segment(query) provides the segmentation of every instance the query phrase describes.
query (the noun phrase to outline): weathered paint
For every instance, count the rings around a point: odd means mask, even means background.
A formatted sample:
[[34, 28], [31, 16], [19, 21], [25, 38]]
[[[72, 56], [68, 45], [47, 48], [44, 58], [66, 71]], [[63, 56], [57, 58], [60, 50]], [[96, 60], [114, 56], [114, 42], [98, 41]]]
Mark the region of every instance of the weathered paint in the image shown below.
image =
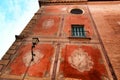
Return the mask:
[[[104, 80], [108, 79], [112, 80], [115, 75], [115, 74], [112, 73], [115, 72], [117, 76], [118, 79], [120, 79], [119, 73], [120, 69], [119, 67], [120, 65], [119, 58], [120, 46], [118, 45], [120, 40], [119, 39], [120, 35], [119, 34], [119, 30], [120, 20], [119, 15], [120, 17], [120, 11], [119, 7], [120, 2], [113, 2], [113, 4], [111, 0], [111, 2], [96, 3], [96, 2], [85, 4], [83, 3], [79, 5], [77, 3], [74, 5], [63, 5], [61, 2], [61, 5], [47, 5], [42, 6], [34, 16], [33, 18], [23, 31], [19, 37], [8, 51], [6, 55], [0, 63], [0, 70], [1, 74], [0, 79], [4, 79], [4, 78], [9, 80], [14, 79], [36, 80], [43, 80], [43, 78], [49, 77], [49, 79], [53, 76], [54, 76], [54, 80], [56, 79], [63, 80], [63, 79], [68, 80]], [[88, 56], [85, 58], [89, 58], [91, 66], [86, 69], [83, 70], [73, 67], [72, 61], [70, 62], [69, 60], [76, 50], [80, 51], [81, 49], [80, 55], [84, 53]], [[89, 32], [88, 33], [87, 35], [92, 39], [90, 40], [85, 40], [80, 38], [78, 39], [70, 39], [67, 37], [71, 37], [71, 25], [74, 24], [84, 25], [85, 31]], [[29, 63], [30, 59], [31, 61], [31, 49], [32, 45], [29, 43], [33, 41], [32, 40], [30, 40], [34, 37], [38, 37], [40, 39], [40, 43], [36, 45], [33, 52], [36, 53], [37, 56], [34, 57], [35, 61], [31, 62], [30, 66]], [[76, 15], [70, 13], [70, 10], [74, 8], [78, 8], [83, 10], [83, 14]], [[110, 62], [112, 63], [113, 69], [110, 73], [110, 69], [108, 63], [107, 65], [106, 55], [109, 59], [110, 57]], [[74, 59], [78, 60], [76, 56]], [[80, 57], [83, 58], [86, 60], [84, 57]], [[22, 38], [20, 37], [23, 36]], [[59, 43], [59, 48], [58, 46]]]
[[[33, 31], [34, 35], [38, 35], [47, 36], [51, 35], [52, 36], [57, 35], [58, 30], [60, 22], [60, 17], [58, 16], [53, 16], [55, 15], [51, 16], [47, 15], [48, 16], [42, 16], [38, 21], [37, 25], [34, 27]], [[48, 26], [48, 28], [44, 28], [44, 24], [45, 24], [44, 22], [48, 20], [53, 20], [52, 26], [51, 24], [50, 27]], [[48, 25], [49, 25], [49, 23], [47, 24]]]
[[[31, 76], [41, 77], [45, 75], [44, 73], [48, 72], [49, 75], [51, 63], [50, 61], [53, 55], [54, 51], [54, 49], [52, 45], [48, 44], [40, 44], [42, 45], [37, 45], [35, 49], [33, 50], [37, 50], [41, 52], [40, 53], [44, 55], [42, 59], [39, 59], [41, 60], [36, 63], [37, 64], [30, 65], [29, 69], [27, 73], [30, 77]], [[27, 68], [27, 65], [26, 67], [23, 61], [23, 57], [27, 54], [29, 54], [30, 51], [31, 53], [31, 46], [29, 43], [28, 45], [24, 45], [20, 48], [22, 49], [19, 49], [17, 53], [18, 53], [18, 57], [17, 55], [16, 60], [15, 58], [12, 64], [11, 62], [10, 69], [10, 74], [19, 75], [20, 75], [24, 74]], [[30, 62], [32, 57], [29, 59]], [[34, 58], [35, 59], [37, 56], [34, 57]], [[33, 60], [33, 62], [31, 64], [35, 62]]]
[[[62, 54], [63, 62], [61, 62], [60, 71], [63, 75], [65, 77], [75, 78], [85, 80], [102, 80], [103, 75], [104, 76], [107, 76], [108, 78], [108, 75], [103, 61], [102, 58], [101, 54], [98, 48], [94, 48], [93, 46], [87, 46], [83, 45], [79, 46], [73, 45], [66, 45], [65, 48], [62, 49]], [[92, 69], [89, 71], [87, 71], [81, 72], [74, 68], [69, 64], [68, 59], [72, 54], [74, 51], [75, 50], [80, 49], [78, 48], [84, 49], [82, 50], [88, 53], [88, 54], [91, 58], [94, 64]]]

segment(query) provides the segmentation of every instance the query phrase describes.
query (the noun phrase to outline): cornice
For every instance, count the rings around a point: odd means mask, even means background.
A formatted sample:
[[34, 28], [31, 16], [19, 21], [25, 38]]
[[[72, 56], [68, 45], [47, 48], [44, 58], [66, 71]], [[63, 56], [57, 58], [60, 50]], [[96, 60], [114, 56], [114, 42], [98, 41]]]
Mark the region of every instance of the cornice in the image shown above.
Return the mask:
[[46, 5], [75, 5], [80, 4], [80, 5], [84, 4], [88, 4], [90, 5], [93, 4], [91, 5], [95, 4], [93, 5], [102, 4], [120, 4], [120, 1], [95, 1], [81, 0], [37, 0], [39, 1], [39, 5], [40, 7]]
[[41, 7], [43, 5], [64, 5], [77, 4], [84, 4], [88, 2], [85, 0], [76, 0], [72, 1], [74, 0], [68, 0], [66, 1], [64, 0], [57, 1], [53, 0], [55, 1], [50, 0], [52, 1], [48, 0], [39, 0], [39, 6]]

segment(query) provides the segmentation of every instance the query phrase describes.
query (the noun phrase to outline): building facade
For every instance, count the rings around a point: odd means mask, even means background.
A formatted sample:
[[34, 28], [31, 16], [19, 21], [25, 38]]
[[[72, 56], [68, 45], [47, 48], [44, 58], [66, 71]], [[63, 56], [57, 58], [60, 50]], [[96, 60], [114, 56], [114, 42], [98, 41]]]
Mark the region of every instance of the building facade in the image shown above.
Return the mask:
[[0, 61], [0, 80], [120, 80], [120, 44], [119, 46], [120, 40], [120, 1], [97, 1], [77, 0], [39, 0], [39, 4], [40, 8], [35, 14], [28, 24], [26, 26], [20, 35], [15, 35], [16, 39], [12, 46], [11, 46], [7, 52]]

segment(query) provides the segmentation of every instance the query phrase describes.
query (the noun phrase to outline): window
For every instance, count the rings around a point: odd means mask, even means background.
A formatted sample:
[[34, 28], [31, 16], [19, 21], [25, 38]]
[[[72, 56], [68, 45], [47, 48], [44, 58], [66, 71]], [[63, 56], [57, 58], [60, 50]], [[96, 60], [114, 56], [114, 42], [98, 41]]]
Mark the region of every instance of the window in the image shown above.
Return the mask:
[[72, 32], [71, 30], [72, 34], [71, 32], [72, 36], [73, 37], [86, 37], [84, 27], [84, 25], [72, 25], [72, 30], [71, 28]]
[[76, 9], [72, 9], [70, 12], [70, 13], [75, 14], [82, 14], [83, 12], [84, 11], [78, 8], [74, 8]]

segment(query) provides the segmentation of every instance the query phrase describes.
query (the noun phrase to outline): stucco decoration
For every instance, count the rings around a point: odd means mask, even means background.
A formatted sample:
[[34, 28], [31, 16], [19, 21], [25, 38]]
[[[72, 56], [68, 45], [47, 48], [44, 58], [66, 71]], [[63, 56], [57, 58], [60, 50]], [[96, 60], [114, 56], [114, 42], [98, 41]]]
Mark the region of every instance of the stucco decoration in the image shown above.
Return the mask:
[[[34, 57], [34, 62], [33, 60], [31, 64], [30, 67], [31, 66], [39, 62], [44, 56], [40, 51], [35, 50], [34, 52], [35, 56]], [[23, 61], [25, 65], [25, 66], [29, 66], [30, 60], [31, 62], [32, 57], [31, 52], [28, 52], [28, 54], [27, 52], [23, 58]]]
[[91, 56], [89, 56], [87, 52], [83, 51], [80, 47], [79, 49], [74, 51], [71, 55], [72, 56], [68, 57], [68, 61], [72, 67], [76, 69], [81, 72], [87, 71], [91, 71], [89, 70], [93, 68], [93, 64], [94, 64], [92, 60], [91, 61]]
[[48, 19], [44, 21], [42, 25], [42, 28], [45, 29], [51, 28], [54, 24], [54, 20], [52, 19]]

